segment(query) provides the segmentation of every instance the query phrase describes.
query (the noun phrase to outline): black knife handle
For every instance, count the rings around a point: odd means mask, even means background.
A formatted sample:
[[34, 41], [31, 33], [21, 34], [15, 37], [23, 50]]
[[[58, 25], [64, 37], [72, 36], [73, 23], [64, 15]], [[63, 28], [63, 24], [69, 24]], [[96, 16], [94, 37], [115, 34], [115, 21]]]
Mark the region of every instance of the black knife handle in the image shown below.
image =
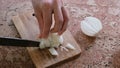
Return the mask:
[[15, 38], [12, 38], [0, 37], [0, 45], [5, 46], [13, 46], [26, 47], [38, 47], [40, 43], [41, 42], [29, 40]]

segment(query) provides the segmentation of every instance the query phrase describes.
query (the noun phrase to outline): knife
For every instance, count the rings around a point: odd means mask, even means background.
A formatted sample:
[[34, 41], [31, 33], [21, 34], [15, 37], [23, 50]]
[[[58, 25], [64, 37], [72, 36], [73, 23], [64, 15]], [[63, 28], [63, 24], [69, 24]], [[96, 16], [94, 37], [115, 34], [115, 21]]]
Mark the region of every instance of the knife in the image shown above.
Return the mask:
[[0, 46], [11, 46], [24, 47], [39, 47], [40, 43], [39, 41], [28, 40], [24, 39], [16, 38], [4, 37], [0, 37]]

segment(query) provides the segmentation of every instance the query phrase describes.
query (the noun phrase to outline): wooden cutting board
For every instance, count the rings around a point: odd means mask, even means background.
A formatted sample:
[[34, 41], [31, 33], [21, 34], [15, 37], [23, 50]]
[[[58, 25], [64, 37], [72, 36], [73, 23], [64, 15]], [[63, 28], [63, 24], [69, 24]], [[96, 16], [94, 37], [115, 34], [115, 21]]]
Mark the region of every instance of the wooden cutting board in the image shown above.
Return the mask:
[[[45, 68], [60, 62], [63, 61], [64, 61], [73, 57], [80, 54], [81, 52], [80, 46], [78, 45], [69, 31], [67, 29], [66, 33], [65, 31], [63, 35], [64, 41], [65, 42], [69, 43], [73, 45], [75, 45], [73, 46], [77, 49], [73, 50], [69, 50], [69, 52], [65, 51], [61, 51], [61, 50], [59, 47], [57, 50], [59, 54], [59, 56], [55, 57], [51, 55], [47, 49], [45, 50], [40, 50], [39, 47], [27, 47], [27, 49], [34, 63], [37, 68]], [[39, 28], [38, 23], [36, 19], [32, 14], [34, 12], [27, 12], [25, 13], [19, 14], [13, 17], [12, 19], [18, 31], [21, 36], [21, 38], [26, 39], [32, 40], [36, 40], [38, 35], [39, 35]], [[65, 44], [62, 45], [65, 46]]]

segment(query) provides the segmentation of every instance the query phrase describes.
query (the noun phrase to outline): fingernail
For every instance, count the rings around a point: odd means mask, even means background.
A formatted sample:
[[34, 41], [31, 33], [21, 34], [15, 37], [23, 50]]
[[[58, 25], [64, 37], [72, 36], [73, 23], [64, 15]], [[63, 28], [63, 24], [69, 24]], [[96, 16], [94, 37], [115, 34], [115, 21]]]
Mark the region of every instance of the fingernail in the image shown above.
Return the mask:
[[52, 29], [49, 31], [53, 33], [54, 31], [54, 29]]
[[58, 32], [58, 35], [61, 35], [62, 33], [63, 32]]

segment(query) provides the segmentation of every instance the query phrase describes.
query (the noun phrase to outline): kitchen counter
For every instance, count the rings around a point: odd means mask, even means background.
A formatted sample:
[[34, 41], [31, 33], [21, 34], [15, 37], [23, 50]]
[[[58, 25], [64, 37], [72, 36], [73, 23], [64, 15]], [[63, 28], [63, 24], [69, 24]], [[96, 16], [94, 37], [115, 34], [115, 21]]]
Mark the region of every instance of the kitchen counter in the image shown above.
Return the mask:
[[[120, 1], [118, 0], [64, 0], [64, 4], [65, 6], [68, 10], [70, 15], [70, 19], [68, 28], [71, 32], [75, 39], [81, 47], [82, 51], [81, 56], [76, 59], [72, 61], [62, 64], [58, 66], [55, 66], [55, 68], [116, 68], [120, 68], [120, 27], [119, 28], [120, 24]], [[19, 13], [22, 13], [26, 11], [31, 11], [32, 9], [31, 2], [28, 0], [1, 0], [0, 5], [0, 36], [9, 37], [20, 37], [14, 25], [11, 20], [12, 16], [13, 16]], [[35, 68], [35, 67], [26, 49], [27, 48], [13, 47], [6, 47], [0, 46], [0, 68]], [[87, 16], [92, 16], [96, 17], [102, 21], [103, 27], [102, 31], [96, 36], [98, 37], [89, 37], [85, 35], [81, 32], [80, 26], [80, 22]]]

